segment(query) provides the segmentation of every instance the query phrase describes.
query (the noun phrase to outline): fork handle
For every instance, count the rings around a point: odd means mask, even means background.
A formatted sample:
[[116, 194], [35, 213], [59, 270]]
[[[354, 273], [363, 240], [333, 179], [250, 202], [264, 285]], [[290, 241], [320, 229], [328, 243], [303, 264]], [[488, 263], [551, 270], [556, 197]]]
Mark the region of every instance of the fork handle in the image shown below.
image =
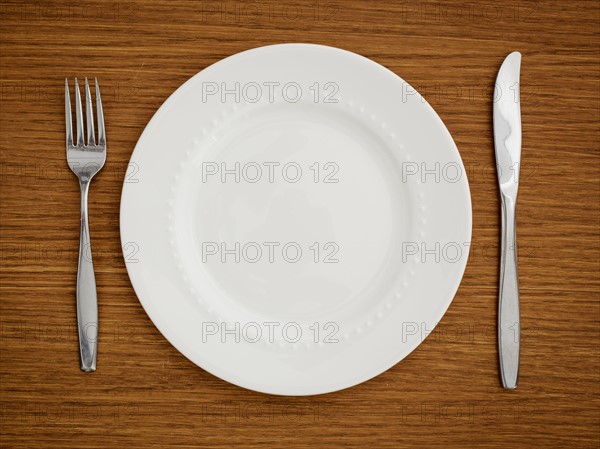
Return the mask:
[[80, 354], [80, 365], [82, 371], [90, 372], [96, 370], [96, 366], [98, 335], [98, 307], [96, 286], [92, 255], [88, 219], [88, 201], [89, 180], [80, 182], [81, 196], [81, 215], [80, 238], [79, 256], [76, 293], [77, 299], [77, 313]]
[[512, 389], [517, 387], [519, 366], [520, 334], [519, 291], [517, 263], [516, 228], [516, 197], [501, 194], [502, 200], [502, 230], [500, 276], [499, 295], [498, 329], [499, 361], [503, 388]]

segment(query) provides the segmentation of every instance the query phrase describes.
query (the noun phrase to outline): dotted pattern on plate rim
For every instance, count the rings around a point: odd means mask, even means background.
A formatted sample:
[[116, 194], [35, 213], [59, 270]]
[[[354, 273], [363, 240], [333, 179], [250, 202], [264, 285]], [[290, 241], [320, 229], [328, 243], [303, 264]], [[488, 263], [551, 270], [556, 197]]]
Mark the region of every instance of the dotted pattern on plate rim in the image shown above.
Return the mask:
[[[202, 140], [207, 139], [218, 140], [214, 133], [222, 122], [229, 116], [240, 111], [244, 114], [248, 114], [249, 103], [243, 102], [241, 106], [237, 104], [226, 110], [221, 112], [218, 117], [211, 120], [210, 125], [201, 130], [201, 137], [193, 138], [190, 146], [185, 153], [187, 159], [179, 163], [170, 189], [168, 221], [169, 239], [178, 270], [188, 290], [194, 297], [197, 304], [220, 324], [227, 321], [204, 301], [195, 290], [192, 283], [186, 273], [176, 246], [173, 220], [174, 214], [175, 195], [183, 170], [190, 158], [200, 150]], [[343, 108], [347, 112], [364, 123], [370, 128], [383, 134], [392, 148], [402, 152], [403, 159], [408, 162], [412, 159], [404, 145], [398, 141], [396, 133], [388, 131], [386, 123], [378, 120], [377, 116], [351, 100], [344, 100], [340, 98], [337, 103], [329, 103], [328, 106]], [[377, 311], [367, 317], [364, 321], [351, 331], [342, 333], [339, 342], [350, 340], [354, 336], [360, 336], [369, 328], [373, 327], [376, 322], [382, 320], [386, 314], [386, 310], [391, 310], [398, 302], [404, 298], [404, 292], [410, 284], [406, 279], [399, 283], [392, 295], [392, 299], [388, 299]], [[307, 349], [324, 346], [323, 342], [316, 343], [300, 341], [296, 343], [272, 342], [262, 341], [268, 346], [281, 349], [291, 348], [296, 351], [301, 346]], [[427, 222], [425, 216], [426, 206], [424, 202], [426, 198], [419, 179], [416, 179], [417, 193], [421, 204], [418, 210], [419, 216], [419, 223], [424, 226]], [[268, 103], [262, 100], [252, 104], [252, 106], [261, 106]], [[414, 268], [408, 268], [409, 277], [413, 277], [416, 272]], [[420, 264], [419, 257], [415, 256], [412, 262], [416, 265]], [[421, 229], [420, 238], [425, 237], [425, 232]], [[304, 99], [299, 103], [307, 103]]]

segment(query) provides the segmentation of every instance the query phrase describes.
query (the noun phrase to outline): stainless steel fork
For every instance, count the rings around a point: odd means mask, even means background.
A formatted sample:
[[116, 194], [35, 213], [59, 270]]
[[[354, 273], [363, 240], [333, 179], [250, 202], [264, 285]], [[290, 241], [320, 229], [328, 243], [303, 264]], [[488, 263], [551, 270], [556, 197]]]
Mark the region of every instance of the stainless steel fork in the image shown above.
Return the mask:
[[98, 135], [97, 144], [94, 133], [94, 121], [90, 88], [86, 77], [85, 84], [85, 92], [87, 135], [84, 144], [84, 130], [81, 97], [77, 78], [75, 83], [76, 142], [73, 141], [72, 120], [68, 80], [65, 78], [65, 97], [66, 143], [67, 161], [70, 168], [78, 178], [81, 192], [81, 216], [79, 257], [76, 292], [78, 329], [80, 350], [80, 362], [81, 370], [88, 372], [96, 370], [97, 349], [98, 341], [98, 309], [96, 283], [92, 259], [88, 217], [88, 194], [90, 182], [94, 175], [100, 171], [106, 161], [106, 142], [103, 111], [99, 86], [96, 78], [95, 83], [96, 105]]

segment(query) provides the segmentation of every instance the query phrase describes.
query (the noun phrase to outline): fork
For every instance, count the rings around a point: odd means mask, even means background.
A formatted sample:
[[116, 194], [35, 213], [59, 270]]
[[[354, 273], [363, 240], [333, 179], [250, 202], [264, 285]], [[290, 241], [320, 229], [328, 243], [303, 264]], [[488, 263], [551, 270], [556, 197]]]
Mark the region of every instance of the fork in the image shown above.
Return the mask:
[[88, 193], [91, 180], [102, 168], [106, 159], [106, 142], [103, 111], [99, 86], [96, 78], [95, 84], [98, 142], [96, 143], [94, 132], [94, 121], [90, 88], [86, 77], [85, 82], [85, 90], [87, 137], [84, 144], [84, 130], [81, 97], [77, 78], [75, 78], [76, 143], [73, 139], [71, 107], [68, 80], [65, 79], [66, 152], [68, 165], [79, 180], [81, 195], [81, 209], [80, 240], [76, 293], [77, 303], [77, 314], [80, 355], [80, 366], [82, 371], [91, 372], [96, 370], [97, 347], [98, 341], [98, 306], [96, 285], [92, 257], [88, 218]]

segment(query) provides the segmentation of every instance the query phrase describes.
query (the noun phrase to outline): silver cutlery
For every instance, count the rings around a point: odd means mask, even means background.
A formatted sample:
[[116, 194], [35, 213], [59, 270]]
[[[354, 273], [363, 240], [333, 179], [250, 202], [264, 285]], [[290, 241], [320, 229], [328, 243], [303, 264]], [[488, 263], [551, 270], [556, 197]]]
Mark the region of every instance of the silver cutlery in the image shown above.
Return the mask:
[[517, 387], [519, 367], [520, 334], [519, 292], [517, 262], [516, 218], [516, 205], [518, 190], [521, 152], [521, 139], [520, 92], [519, 79], [520, 75], [521, 53], [513, 52], [506, 57], [498, 73], [495, 87], [493, 112], [494, 140], [498, 180], [500, 189], [502, 218], [498, 326], [499, 359], [502, 383], [504, 388], [513, 389]]
[[65, 80], [66, 151], [68, 165], [77, 177], [79, 181], [81, 193], [81, 215], [79, 256], [76, 293], [78, 330], [80, 350], [80, 362], [81, 370], [88, 372], [96, 370], [98, 335], [98, 309], [97, 294], [94, 270], [91, 253], [91, 248], [88, 218], [88, 195], [90, 182], [94, 175], [98, 173], [105, 163], [106, 157], [106, 142], [103, 111], [98, 80], [95, 81], [96, 107], [98, 135], [98, 141], [96, 142], [94, 130], [94, 120], [91, 95], [87, 77], [85, 83], [86, 125], [87, 130], [85, 139], [81, 97], [77, 78], [75, 83], [76, 142], [73, 141], [72, 119], [68, 79]]

